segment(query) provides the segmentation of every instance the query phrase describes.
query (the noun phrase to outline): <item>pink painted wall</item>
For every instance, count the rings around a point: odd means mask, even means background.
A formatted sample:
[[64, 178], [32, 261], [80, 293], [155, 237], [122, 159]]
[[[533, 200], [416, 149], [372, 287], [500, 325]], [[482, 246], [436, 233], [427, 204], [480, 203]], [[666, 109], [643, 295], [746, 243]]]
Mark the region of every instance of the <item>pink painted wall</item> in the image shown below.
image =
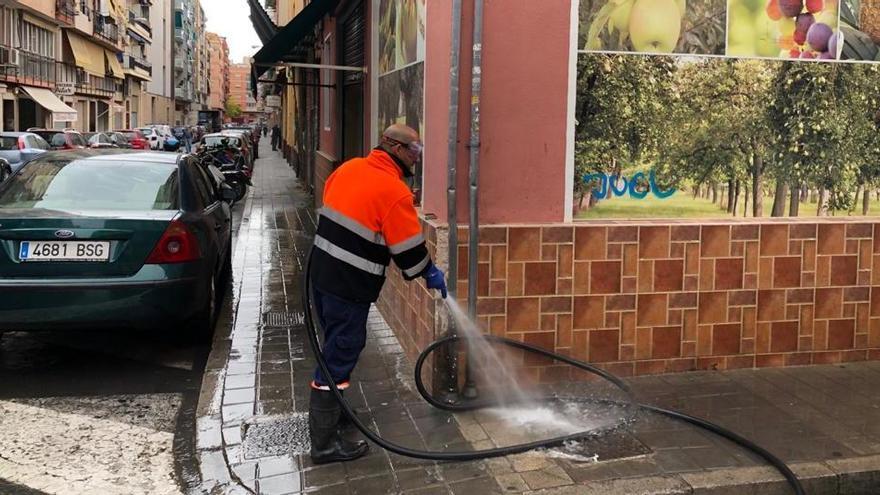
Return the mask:
[[[544, 2], [512, 2], [505, 0], [484, 0], [480, 172], [480, 223], [522, 223], [563, 221], [565, 211], [566, 137], [570, 50], [570, 0], [555, 0]], [[424, 212], [434, 214], [443, 222], [446, 218], [447, 135], [449, 102], [449, 50], [451, 35], [451, 6], [449, 2], [428, 2], [427, 24], [426, 107], [426, 138]], [[459, 222], [467, 220], [467, 187], [471, 58], [469, 49], [464, 49], [461, 58], [461, 78], [458, 161]], [[473, 1], [465, 0], [463, 4], [462, 47], [471, 47]]]

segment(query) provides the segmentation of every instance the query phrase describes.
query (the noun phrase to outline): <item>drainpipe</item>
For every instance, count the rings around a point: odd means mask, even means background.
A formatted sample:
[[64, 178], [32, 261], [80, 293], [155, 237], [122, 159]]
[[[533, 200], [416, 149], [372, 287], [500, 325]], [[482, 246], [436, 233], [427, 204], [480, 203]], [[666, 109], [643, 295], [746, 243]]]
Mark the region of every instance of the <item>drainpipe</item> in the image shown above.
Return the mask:
[[[480, 115], [482, 40], [483, 0], [474, 0], [471, 90], [471, 117], [469, 151], [469, 231], [468, 284], [468, 313], [472, 321], [477, 321], [477, 292], [479, 223], [478, 210], [478, 190], [479, 168], [480, 134]], [[467, 354], [465, 386], [463, 396], [468, 399], [474, 399], [478, 395], [476, 387], [471, 376], [471, 353]]]
[[[461, 0], [452, 0], [452, 26], [450, 68], [450, 103], [448, 129], [448, 146], [447, 207], [447, 223], [449, 227], [448, 244], [448, 297], [455, 299], [457, 291], [458, 244], [457, 227], [457, 194], [456, 187], [457, 169], [456, 165], [457, 155], [459, 80], [460, 55], [461, 17]], [[446, 374], [443, 380], [441, 399], [449, 403], [458, 402], [458, 362], [457, 350], [445, 348]], [[456, 334], [454, 319], [449, 318], [448, 334], [452, 336]]]

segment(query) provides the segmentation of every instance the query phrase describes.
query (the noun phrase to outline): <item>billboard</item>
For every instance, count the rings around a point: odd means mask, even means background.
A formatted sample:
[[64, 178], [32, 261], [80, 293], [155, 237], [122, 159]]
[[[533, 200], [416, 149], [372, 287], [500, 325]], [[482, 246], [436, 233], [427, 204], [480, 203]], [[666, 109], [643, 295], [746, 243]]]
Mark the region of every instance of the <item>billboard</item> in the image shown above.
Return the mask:
[[853, 25], [854, 0], [738, 0], [697, 2], [684, 0], [581, 0], [575, 115], [575, 209], [577, 218], [651, 218], [873, 215], [880, 213], [880, 64], [870, 63], [860, 54], [871, 54], [862, 42], [867, 22]]

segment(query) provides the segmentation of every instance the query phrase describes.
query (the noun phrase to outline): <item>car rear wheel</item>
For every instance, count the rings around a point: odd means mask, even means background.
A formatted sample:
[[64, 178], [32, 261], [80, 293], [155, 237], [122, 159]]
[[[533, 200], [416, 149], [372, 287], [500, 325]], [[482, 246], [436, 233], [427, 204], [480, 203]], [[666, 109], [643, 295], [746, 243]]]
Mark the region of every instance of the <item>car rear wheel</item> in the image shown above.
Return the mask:
[[199, 311], [186, 326], [188, 331], [187, 338], [196, 343], [206, 343], [211, 341], [213, 335], [216, 322], [217, 310], [217, 276], [212, 273], [207, 288], [207, 297], [203, 307]]
[[11, 175], [11, 169], [8, 168], [4, 166], [0, 168], [0, 183], [5, 182]]

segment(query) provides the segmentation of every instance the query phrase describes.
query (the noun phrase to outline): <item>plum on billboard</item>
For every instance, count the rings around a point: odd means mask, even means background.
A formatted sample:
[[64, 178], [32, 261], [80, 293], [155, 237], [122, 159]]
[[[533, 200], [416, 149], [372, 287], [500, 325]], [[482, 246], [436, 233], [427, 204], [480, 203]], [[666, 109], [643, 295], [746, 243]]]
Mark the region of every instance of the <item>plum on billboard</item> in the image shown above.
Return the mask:
[[[880, 211], [880, 64], [831, 61], [820, 57], [791, 59], [694, 55], [662, 55], [580, 50], [578, 58], [575, 116], [575, 206], [577, 218], [653, 218], [877, 215]], [[805, 42], [815, 53], [827, 53], [834, 33], [811, 34], [808, 27]]]

